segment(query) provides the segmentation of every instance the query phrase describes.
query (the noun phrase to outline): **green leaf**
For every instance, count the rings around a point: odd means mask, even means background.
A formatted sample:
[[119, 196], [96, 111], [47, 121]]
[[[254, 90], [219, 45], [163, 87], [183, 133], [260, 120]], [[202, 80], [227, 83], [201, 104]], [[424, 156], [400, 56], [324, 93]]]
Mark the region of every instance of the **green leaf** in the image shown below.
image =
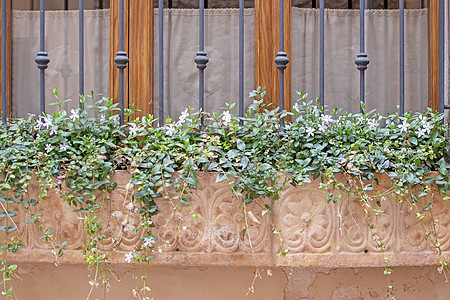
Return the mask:
[[237, 148], [242, 151], [245, 151], [246, 147], [245, 143], [241, 140], [239, 138], [237, 141]]
[[217, 162], [213, 162], [209, 164], [208, 169], [209, 170], [211, 170], [218, 167], [219, 166]]
[[448, 173], [447, 168], [447, 164], [445, 160], [443, 159], [445, 158], [441, 158], [438, 163], [439, 167], [439, 173], [443, 175], [444, 176], [446, 176]]
[[241, 163], [243, 169], [244, 169], [248, 166], [249, 160], [250, 159], [246, 156], [242, 156], [241, 159], [240, 163]]
[[227, 175], [225, 173], [221, 172], [222, 173], [218, 173], [216, 180], [216, 184], [217, 183], [221, 182], [227, 179]]
[[433, 205], [433, 202], [431, 202], [424, 207], [423, 208], [424, 211], [427, 211], [431, 209]]
[[183, 205], [188, 205], [190, 202], [188, 198], [186, 197], [182, 197], [181, 202]]
[[193, 167], [194, 163], [194, 161], [192, 157], [191, 157], [187, 159], [185, 163], [185, 168], [190, 169]]
[[258, 168], [258, 170], [262, 171], [266, 171], [272, 168], [272, 166], [267, 163], [265, 163], [261, 164]]
[[7, 230], [8, 232], [12, 232], [17, 230], [17, 227], [13, 225], [9, 226], [8, 225]]

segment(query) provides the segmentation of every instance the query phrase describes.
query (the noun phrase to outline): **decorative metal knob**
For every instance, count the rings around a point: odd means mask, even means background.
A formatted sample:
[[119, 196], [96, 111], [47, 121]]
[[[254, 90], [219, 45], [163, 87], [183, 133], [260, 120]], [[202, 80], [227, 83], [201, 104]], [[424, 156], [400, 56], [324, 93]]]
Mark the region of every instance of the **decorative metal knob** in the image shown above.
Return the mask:
[[48, 57], [48, 53], [44, 51], [40, 51], [37, 53], [37, 57], [35, 59], [36, 64], [37, 62], [37, 67], [41, 70], [46, 70], [44, 69], [48, 68], [48, 64], [50, 61], [50, 59]]
[[278, 52], [276, 57], [275, 60], [274, 60], [279, 70], [283, 70], [287, 68], [287, 64], [289, 63], [289, 59], [287, 58], [287, 54], [284, 52]]
[[114, 62], [115, 62], [118, 69], [125, 69], [127, 66], [127, 62], [128, 64], [129, 60], [125, 51], [119, 51], [116, 53], [116, 57], [114, 58]]
[[367, 57], [369, 56], [365, 53], [360, 53], [357, 55], [357, 59], [355, 61], [356, 66], [357, 64], [357, 69], [360, 71], [364, 71], [367, 69], [367, 65], [371, 62], [370, 61]]
[[199, 51], [198, 53], [197, 51], [197, 55], [194, 59], [195, 64], [196, 63], [198, 69], [203, 70], [207, 67], [207, 62], [208, 64], [209, 60], [205, 51]]

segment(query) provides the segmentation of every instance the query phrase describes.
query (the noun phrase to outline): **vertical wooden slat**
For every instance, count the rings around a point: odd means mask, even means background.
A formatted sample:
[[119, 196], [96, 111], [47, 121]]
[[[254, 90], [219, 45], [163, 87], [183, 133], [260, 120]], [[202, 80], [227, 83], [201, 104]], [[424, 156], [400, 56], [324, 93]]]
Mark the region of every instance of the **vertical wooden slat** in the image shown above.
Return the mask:
[[259, 0], [255, 0], [255, 85], [265, 87], [267, 88], [267, 93], [264, 100], [266, 104], [271, 103], [278, 100], [274, 94], [275, 90], [273, 86], [275, 80], [275, 85], [278, 82], [274, 79], [276, 70], [273, 60], [273, 58], [276, 52], [275, 46], [277, 43], [273, 41], [273, 31], [277, 32], [277, 30], [273, 30], [272, 25], [273, 14], [272, 16], [273, 6], [276, 1]]
[[[124, 93], [125, 95], [124, 104], [127, 109], [130, 104], [134, 104], [134, 108], [141, 111], [134, 114], [132, 118], [152, 113], [152, 81], [153, 59], [153, 39], [152, 35], [153, 21], [153, 0], [145, 1], [138, 1], [124, 0], [124, 39], [125, 50], [129, 58], [128, 66], [124, 71]], [[114, 99], [118, 100], [119, 89], [118, 80], [118, 70], [113, 60], [119, 47], [119, 0], [112, 0], [110, 3], [111, 21], [110, 44], [110, 94]]]
[[429, 89], [429, 105], [432, 109], [437, 110], [439, 109], [439, 0], [429, 0], [428, 3], [428, 37], [429, 41], [428, 46], [429, 77], [428, 83]]
[[[119, 97], [119, 72], [117, 67], [114, 61], [116, 54], [119, 49], [119, 0], [111, 0], [110, 3], [110, 96], [115, 100], [114, 102], [118, 103]], [[124, 0], [124, 51], [129, 53], [129, 29], [129, 22], [128, 24], [129, 16], [129, 0]], [[124, 107], [128, 108], [128, 77], [129, 63], [128, 67], [124, 69]]]
[[[7, 71], [6, 69], [7, 76], [6, 81], [7, 79], [6, 99], [7, 97], [7, 116], [10, 116], [12, 112], [11, 108], [12, 90], [12, 67], [11, 63], [12, 59], [12, 42], [11, 35], [12, 31], [11, 22], [11, 6], [12, 8], [11, 0], [7, 1], [7, 23], [6, 21], [7, 27], [6, 26], [7, 34], [7, 38], [6, 36], [7, 44]], [[0, 94], [0, 110], [2, 110], [2, 100]], [[0, 80], [4, 80], [1, 77], [1, 64], [0, 67]], [[0, 49], [0, 55], [4, 55], [1, 52], [1, 46]], [[1, 11], [0, 13], [0, 24], [1, 22]], [[1, 30], [0, 32], [0, 40], [1, 38]]]
[[[278, 18], [279, 11], [278, 8], [278, 1], [255, 0], [255, 86], [265, 86], [267, 93], [264, 102], [267, 104], [272, 103], [272, 108], [278, 107], [279, 84], [278, 80], [279, 72], [274, 61], [278, 48], [279, 27]], [[285, 0], [284, 5], [285, 10], [284, 14], [285, 22], [285, 40], [284, 47], [288, 58], [290, 58], [291, 48], [291, 0]], [[285, 72], [285, 109], [289, 111], [291, 102], [291, 71], [289, 63]]]
[[129, 56], [130, 60], [129, 67], [129, 104], [134, 103], [134, 107], [141, 111], [134, 114], [133, 117], [146, 115], [152, 112], [152, 81], [153, 59], [153, 40], [152, 36], [153, 12], [153, 0], [145, 1], [130, 1], [129, 35]]
[[[289, 59], [291, 59], [291, 0], [284, 0], [284, 17], [285, 23], [284, 21], [285, 27], [284, 32], [285, 40], [284, 44], [285, 50]], [[291, 63], [287, 65], [285, 72], [284, 70], [285, 76], [285, 102], [284, 100], [285, 109], [289, 111], [291, 108], [291, 94], [292, 96], [291, 90], [292, 86], [291, 85]]]

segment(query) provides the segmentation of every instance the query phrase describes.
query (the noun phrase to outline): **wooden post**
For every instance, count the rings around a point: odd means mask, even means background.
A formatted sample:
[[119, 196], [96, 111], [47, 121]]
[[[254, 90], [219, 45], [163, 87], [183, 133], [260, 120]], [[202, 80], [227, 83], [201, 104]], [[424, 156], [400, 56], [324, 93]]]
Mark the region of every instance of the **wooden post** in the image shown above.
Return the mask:
[[428, 84], [429, 92], [429, 106], [434, 110], [439, 111], [439, 0], [428, 0], [428, 52], [429, 74]]
[[129, 40], [129, 71], [128, 88], [129, 105], [134, 103], [134, 107], [141, 111], [134, 114], [134, 118], [138, 116], [143, 116], [152, 113], [152, 88], [153, 66], [153, 37], [152, 33], [153, 25], [153, 0], [147, 1], [136, 1], [129, 0]]
[[[124, 75], [125, 99], [124, 104], [127, 109], [130, 104], [134, 104], [134, 108], [141, 111], [134, 114], [132, 118], [152, 113], [152, 86], [153, 64], [153, 0], [145, 1], [139, 1], [125, 0], [124, 5], [124, 28], [125, 50], [129, 58], [129, 62]], [[111, 24], [110, 43], [110, 94], [114, 99], [118, 99], [118, 70], [113, 60], [118, 50], [119, 6], [119, 0], [111, 0], [110, 5], [111, 16], [110, 19]]]
[[[271, 109], [278, 106], [279, 85], [278, 80], [279, 72], [274, 61], [278, 48], [279, 23], [278, 22], [278, 0], [255, 0], [255, 85], [265, 87], [267, 92], [264, 102], [267, 104], [272, 103]], [[291, 47], [291, 0], [284, 0], [285, 36], [285, 51], [290, 59]], [[289, 63], [285, 72], [285, 109], [289, 111], [291, 102], [291, 69]]]

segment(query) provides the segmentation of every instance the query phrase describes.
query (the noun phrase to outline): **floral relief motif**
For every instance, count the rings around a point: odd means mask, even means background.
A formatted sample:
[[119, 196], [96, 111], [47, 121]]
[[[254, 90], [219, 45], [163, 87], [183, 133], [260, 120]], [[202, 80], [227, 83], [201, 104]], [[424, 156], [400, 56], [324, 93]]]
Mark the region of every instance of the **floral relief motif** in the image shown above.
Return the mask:
[[[368, 252], [381, 252], [374, 238], [381, 236], [381, 242], [387, 245], [386, 252], [405, 253], [429, 251], [432, 256], [434, 251], [416, 213], [407, 202], [397, 202], [389, 195], [379, 208], [384, 212], [376, 217], [373, 211], [369, 214], [364, 213], [358, 198], [344, 195], [337, 203], [327, 203], [324, 197], [328, 192], [318, 190], [314, 183], [300, 187], [288, 187], [281, 195], [281, 199], [273, 203], [273, 218], [266, 213], [263, 201], [258, 199], [244, 207], [244, 203], [232, 195], [228, 182], [215, 183], [216, 177], [209, 174], [200, 174], [199, 187], [189, 195], [190, 204], [174, 207], [166, 196], [157, 200], [159, 213], [152, 219], [155, 225], [151, 232], [158, 240], [150, 242], [156, 253], [156, 263], [165, 261], [171, 255], [177, 254], [181, 258], [191, 262], [190, 255], [209, 254], [231, 255], [237, 258], [242, 253], [248, 253], [251, 246], [258, 260], [268, 254], [277, 257], [284, 248], [289, 249], [288, 257], [317, 257], [331, 257], [337, 253], [354, 256], [352, 264], [358, 265], [360, 258]], [[130, 255], [142, 241], [143, 232], [137, 232], [133, 229], [139, 226], [139, 215], [130, 204], [130, 198], [126, 186], [129, 176], [126, 172], [116, 172], [114, 179], [118, 184], [114, 192], [103, 200], [103, 233], [107, 236], [103, 241], [104, 250], [118, 249], [120, 253]], [[80, 222], [81, 215], [75, 207], [70, 206], [61, 198], [58, 189], [51, 189], [46, 200], [41, 200], [39, 207], [33, 208], [33, 213], [42, 214], [41, 223], [44, 229], [51, 228], [54, 241], [60, 243], [67, 241], [66, 251], [79, 251], [83, 249], [84, 237], [83, 222]], [[448, 251], [450, 247], [449, 229], [450, 225], [450, 217], [447, 213], [447, 202], [436, 201], [433, 210], [437, 233], [442, 251]], [[35, 225], [29, 224], [20, 233], [26, 248], [45, 252], [51, 250], [51, 245], [39, 238], [42, 234]], [[34, 181], [28, 188], [29, 198], [38, 197], [39, 189]], [[30, 217], [23, 213], [14, 220], [23, 224]], [[285, 243], [280, 243], [278, 235], [271, 233], [272, 223]], [[205, 263], [212, 263], [216, 257], [202, 256]], [[247, 257], [245, 261], [251, 264], [252, 258]], [[171, 191], [170, 197], [174, 197], [175, 193]]]
[[291, 253], [298, 253], [302, 252], [311, 253], [322, 253], [332, 251], [335, 239], [336, 221], [336, 210], [334, 205], [328, 205], [324, 199], [324, 194], [314, 187], [305, 186], [300, 189], [293, 187], [288, 188], [282, 195], [282, 199], [276, 205], [276, 209], [280, 211], [275, 218], [277, 226], [281, 231], [282, 236], [285, 241], [285, 247], [289, 248]]

